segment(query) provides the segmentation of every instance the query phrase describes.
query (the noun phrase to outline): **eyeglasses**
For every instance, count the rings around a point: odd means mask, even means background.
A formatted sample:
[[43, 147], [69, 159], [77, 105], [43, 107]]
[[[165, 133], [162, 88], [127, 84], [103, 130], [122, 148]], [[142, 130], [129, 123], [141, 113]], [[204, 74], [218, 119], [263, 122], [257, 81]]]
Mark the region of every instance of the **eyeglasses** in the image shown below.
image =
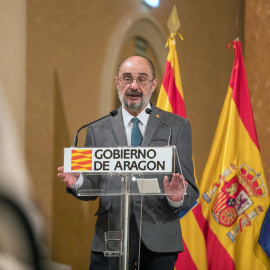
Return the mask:
[[137, 84], [140, 86], [146, 86], [150, 83], [148, 82], [153, 82], [154, 79], [150, 80], [149, 80], [145, 77], [139, 77], [135, 79], [133, 78], [129, 76], [127, 76], [123, 78], [119, 77], [118, 78], [121, 82], [122, 83], [126, 85], [130, 85], [132, 84], [134, 80], [136, 80]]

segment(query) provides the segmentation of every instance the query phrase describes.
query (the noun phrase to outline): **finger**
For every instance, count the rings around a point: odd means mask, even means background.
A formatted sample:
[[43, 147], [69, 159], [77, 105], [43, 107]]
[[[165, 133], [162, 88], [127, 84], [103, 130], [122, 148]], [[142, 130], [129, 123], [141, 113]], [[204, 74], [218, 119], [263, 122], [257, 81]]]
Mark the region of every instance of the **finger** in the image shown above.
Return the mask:
[[184, 182], [185, 181], [185, 177], [182, 175], [180, 175], [181, 180]]
[[173, 174], [172, 179], [171, 185], [178, 186], [180, 185], [181, 181], [180, 175], [178, 174]]
[[179, 174], [179, 181], [182, 183], [186, 182], [184, 176]]
[[61, 166], [56, 169], [60, 172], [63, 172], [63, 168], [65, 167]]
[[186, 181], [184, 181], [184, 183], [183, 181], [179, 187], [179, 190], [182, 192], [186, 192], [187, 186], [188, 186], [188, 182]]
[[187, 183], [182, 175], [181, 174], [179, 182], [179, 186], [181, 186], [181, 188], [185, 189], [186, 187], [185, 181]]
[[173, 174], [173, 177], [176, 179], [181, 179], [182, 174], [181, 176], [178, 172], [177, 174]]
[[164, 182], [163, 180], [164, 188], [164, 189], [168, 188], [170, 184], [169, 185], [169, 180], [168, 176], [164, 176]]
[[58, 172], [57, 177], [62, 178], [66, 177], [65, 176], [63, 173], [59, 173]]

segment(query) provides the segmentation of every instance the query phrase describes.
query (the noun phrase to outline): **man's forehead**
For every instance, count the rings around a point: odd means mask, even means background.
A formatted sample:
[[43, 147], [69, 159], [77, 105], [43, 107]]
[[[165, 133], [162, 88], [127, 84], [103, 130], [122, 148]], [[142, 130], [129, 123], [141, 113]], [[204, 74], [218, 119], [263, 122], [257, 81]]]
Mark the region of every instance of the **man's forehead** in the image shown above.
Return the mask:
[[[134, 73], [130, 72], [126, 71], [128, 72], [124, 72], [123, 71], [122, 76], [132, 76], [132, 74]], [[148, 74], [144, 72], [138, 72], [138, 75], [143, 76], [148, 76]]]
[[133, 73], [150, 74], [151, 72], [151, 70], [147, 61], [145, 61], [147, 60], [142, 58], [138, 58], [132, 57], [134, 58], [129, 58], [125, 60], [122, 64], [119, 71], [121, 72], [119, 73]]

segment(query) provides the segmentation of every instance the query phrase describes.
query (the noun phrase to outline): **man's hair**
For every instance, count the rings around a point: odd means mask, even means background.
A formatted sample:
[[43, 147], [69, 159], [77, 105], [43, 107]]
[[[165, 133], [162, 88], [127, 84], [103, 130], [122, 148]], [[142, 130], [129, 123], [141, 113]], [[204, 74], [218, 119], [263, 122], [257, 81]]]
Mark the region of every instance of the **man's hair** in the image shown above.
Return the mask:
[[[153, 74], [153, 79], [155, 79], [155, 74], [156, 76], [155, 72], [155, 68], [152, 62], [149, 58], [140, 56], [138, 57], [144, 58], [147, 62], [151, 70], [152, 76]], [[131, 57], [128, 57], [124, 59], [119, 65], [117, 71], [117, 76], [119, 75], [119, 71], [122, 65], [126, 60], [130, 58]]]

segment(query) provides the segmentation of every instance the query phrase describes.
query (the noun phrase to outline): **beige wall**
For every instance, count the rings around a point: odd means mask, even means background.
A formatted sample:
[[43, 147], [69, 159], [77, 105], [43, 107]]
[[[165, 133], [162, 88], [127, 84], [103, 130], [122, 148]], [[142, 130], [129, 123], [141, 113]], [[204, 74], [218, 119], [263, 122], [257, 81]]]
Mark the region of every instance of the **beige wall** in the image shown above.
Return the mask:
[[254, 117], [257, 130], [262, 159], [268, 183], [268, 187], [270, 187], [270, 128], [270, 122], [269, 118], [270, 110], [270, 56], [269, 52], [270, 44], [270, 2], [262, 0], [254, 1], [246, 1], [245, 32], [245, 51], [244, 49], [245, 56], [246, 72], [247, 76]]
[[24, 150], [25, 113], [26, 77], [26, 0], [17, 1], [19, 0], [12, 1], [6, 0], [0, 0], [0, 82], [7, 98], [7, 101], [10, 105], [16, 123], [15, 124], [19, 134], [18, 138], [23, 147], [21, 148]]
[[[201, 1], [192, 0], [186, 1], [160, 1], [161, 5], [158, 9], [148, 8], [139, 1], [127, 0], [102, 0], [98, 1], [80, 0], [57, 1], [53, 0], [41, 1], [27, 0], [27, 13], [24, 13], [25, 1], [1, 1], [0, 18], [1, 57], [0, 62], [0, 74], [13, 108], [21, 134], [25, 131], [26, 156], [33, 183], [35, 200], [45, 216], [47, 227], [47, 243], [50, 258], [55, 261], [72, 265], [74, 270], [87, 269], [89, 262], [89, 250], [95, 219], [93, 215], [97, 207], [96, 203], [81, 202], [66, 194], [64, 186], [56, 177], [56, 168], [63, 162], [63, 147], [71, 145], [76, 130], [82, 125], [104, 115], [113, 109], [116, 94], [113, 84], [113, 72], [106, 73], [106, 65], [115, 68], [121, 58], [131, 53], [133, 49], [129, 41], [131, 33], [140, 32], [138, 28], [132, 30], [132, 25], [138, 17], [146, 19], [152, 26], [157, 28], [157, 37], [150, 42], [148, 55], [152, 55], [158, 68], [161, 81], [163, 69], [160, 65], [168, 51], [164, 47], [168, 32], [166, 24], [173, 5], [176, 4], [181, 23], [180, 33], [184, 36], [184, 41], [177, 40], [177, 48], [182, 78], [187, 114], [191, 122], [193, 135], [193, 147], [198, 179], [200, 178], [207, 159], [217, 123], [227, 90], [233, 61], [233, 50], [227, 50], [227, 44], [235, 38], [235, 20], [238, 2], [240, 39], [245, 42], [244, 50], [247, 74], [259, 139], [268, 180], [270, 175], [268, 166], [270, 150], [267, 138], [269, 127], [267, 119], [270, 109], [266, 99], [269, 95], [269, 84], [267, 76], [269, 72], [268, 50], [269, 46], [269, 5], [262, 1], [247, 1], [244, 21], [244, 0], [214, 1], [209, 0]], [[26, 107], [25, 111], [25, 69], [21, 68], [24, 64], [25, 29], [23, 25], [27, 15], [27, 76]], [[106, 90], [104, 81], [108, 82], [108, 101], [100, 102], [101, 97], [106, 99]], [[79, 144], [83, 145], [84, 137], [83, 131], [79, 138]], [[154, 48], [164, 42], [159, 54]], [[108, 51], [113, 60], [108, 64]], [[16, 5], [20, 5], [18, 14]], [[12, 46], [5, 46], [11, 42]], [[146, 29], [140, 29], [145, 33]]]

